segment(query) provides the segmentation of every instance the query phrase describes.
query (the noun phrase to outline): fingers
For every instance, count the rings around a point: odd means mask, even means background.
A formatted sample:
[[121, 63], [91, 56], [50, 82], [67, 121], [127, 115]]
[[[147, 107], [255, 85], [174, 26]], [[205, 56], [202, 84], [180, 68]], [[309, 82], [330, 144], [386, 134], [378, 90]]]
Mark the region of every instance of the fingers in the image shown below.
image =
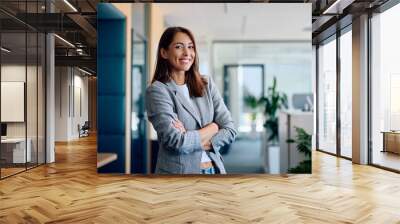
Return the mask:
[[182, 132], [186, 132], [185, 128], [180, 125], [181, 124], [173, 123], [175, 128], [181, 131]]
[[183, 123], [179, 120], [177, 118], [174, 122], [179, 125], [183, 127], [184, 127]]
[[173, 121], [174, 126], [177, 128], [184, 129], [184, 125], [182, 123], [182, 121], [181, 123], [178, 119], [178, 121]]
[[185, 133], [186, 131], [186, 130], [182, 122], [177, 119], [172, 122], [175, 128], [176, 128], [182, 132]]
[[205, 141], [207, 142], [203, 142], [202, 145], [203, 149], [206, 150], [206, 151], [211, 149], [212, 148], [211, 143], [211, 141]]

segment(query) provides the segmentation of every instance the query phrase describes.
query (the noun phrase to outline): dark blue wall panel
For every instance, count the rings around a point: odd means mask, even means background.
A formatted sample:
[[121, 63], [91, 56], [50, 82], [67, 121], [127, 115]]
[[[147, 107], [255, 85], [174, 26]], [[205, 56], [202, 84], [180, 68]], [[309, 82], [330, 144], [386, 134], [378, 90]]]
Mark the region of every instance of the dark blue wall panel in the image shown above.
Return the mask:
[[97, 106], [97, 121], [98, 125], [97, 142], [98, 152], [109, 152], [116, 153], [118, 157], [117, 160], [99, 169], [98, 172], [103, 173], [125, 173], [125, 116], [125, 91], [126, 57], [126, 20], [123, 14], [111, 4], [107, 3], [100, 3], [96, 6], [98, 11], [97, 22], [97, 78], [97, 97], [98, 101]]

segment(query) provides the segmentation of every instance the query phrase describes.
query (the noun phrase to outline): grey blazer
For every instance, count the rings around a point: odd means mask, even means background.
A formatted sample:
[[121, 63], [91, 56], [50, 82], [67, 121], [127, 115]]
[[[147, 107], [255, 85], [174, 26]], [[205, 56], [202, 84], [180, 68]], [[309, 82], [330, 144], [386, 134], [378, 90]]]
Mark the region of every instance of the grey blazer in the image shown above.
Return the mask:
[[[206, 151], [209, 157], [213, 160], [219, 173], [226, 174], [222, 159], [219, 150], [222, 146], [232, 143], [237, 135], [232, 118], [219, 93], [212, 79], [208, 77], [208, 84], [203, 97], [191, 97], [192, 104], [177, 90], [177, 84], [173, 81], [164, 84], [164, 83], [157, 81], [148, 87], [146, 91], [146, 106], [148, 118], [153, 125], [157, 133], [159, 145], [159, 149], [156, 168], [156, 174], [201, 174], [200, 163], [203, 150], [198, 130], [203, 127], [212, 122], [217, 123], [220, 129], [218, 133], [211, 138], [211, 143], [213, 150]], [[185, 125], [186, 133], [181, 132], [173, 126], [172, 121], [177, 118]]]

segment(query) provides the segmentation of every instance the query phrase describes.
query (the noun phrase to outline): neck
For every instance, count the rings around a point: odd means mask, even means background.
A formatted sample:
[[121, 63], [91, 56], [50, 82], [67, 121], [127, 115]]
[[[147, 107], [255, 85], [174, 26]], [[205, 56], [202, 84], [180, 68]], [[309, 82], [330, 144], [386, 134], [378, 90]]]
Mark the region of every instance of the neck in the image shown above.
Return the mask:
[[183, 70], [182, 72], [174, 73], [172, 74], [172, 78], [175, 82], [176, 84], [180, 85], [184, 85], [185, 83], [185, 73]]

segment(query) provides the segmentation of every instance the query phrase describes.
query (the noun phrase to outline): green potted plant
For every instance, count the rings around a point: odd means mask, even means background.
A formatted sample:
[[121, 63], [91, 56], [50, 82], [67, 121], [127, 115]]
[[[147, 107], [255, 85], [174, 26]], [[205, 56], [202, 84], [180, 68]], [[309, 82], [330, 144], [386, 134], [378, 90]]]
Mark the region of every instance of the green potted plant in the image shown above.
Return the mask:
[[274, 77], [272, 86], [268, 88], [267, 96], [262, 97], [260, 101], [264, 104], [264, 114], [266, 119], [264, 124], [267, 134], [267, 141], [273, 144], [277, 144], [279, 136], [278, 133], [278, 117], [277, 112], [281, 109], [287, 108], [287, 96], [285, 93], [277, 91], [277, 86], [276, 77]]
[[295, 140], [291, 139], [286, 140], [289, 143], [297, 143], [296, 147], [299, 153], [300, 153], [304, 154], [306, 159], [304, 161], [300, 162], [298, 166], [293, 168], [289, 168], [288, 172], [291, 173], [305, 173], [310, 174], [312, 169], [311, 154], [312, 136], [309, 134], [302, 128], [295, 127], [296, 129], [297, 135]]

